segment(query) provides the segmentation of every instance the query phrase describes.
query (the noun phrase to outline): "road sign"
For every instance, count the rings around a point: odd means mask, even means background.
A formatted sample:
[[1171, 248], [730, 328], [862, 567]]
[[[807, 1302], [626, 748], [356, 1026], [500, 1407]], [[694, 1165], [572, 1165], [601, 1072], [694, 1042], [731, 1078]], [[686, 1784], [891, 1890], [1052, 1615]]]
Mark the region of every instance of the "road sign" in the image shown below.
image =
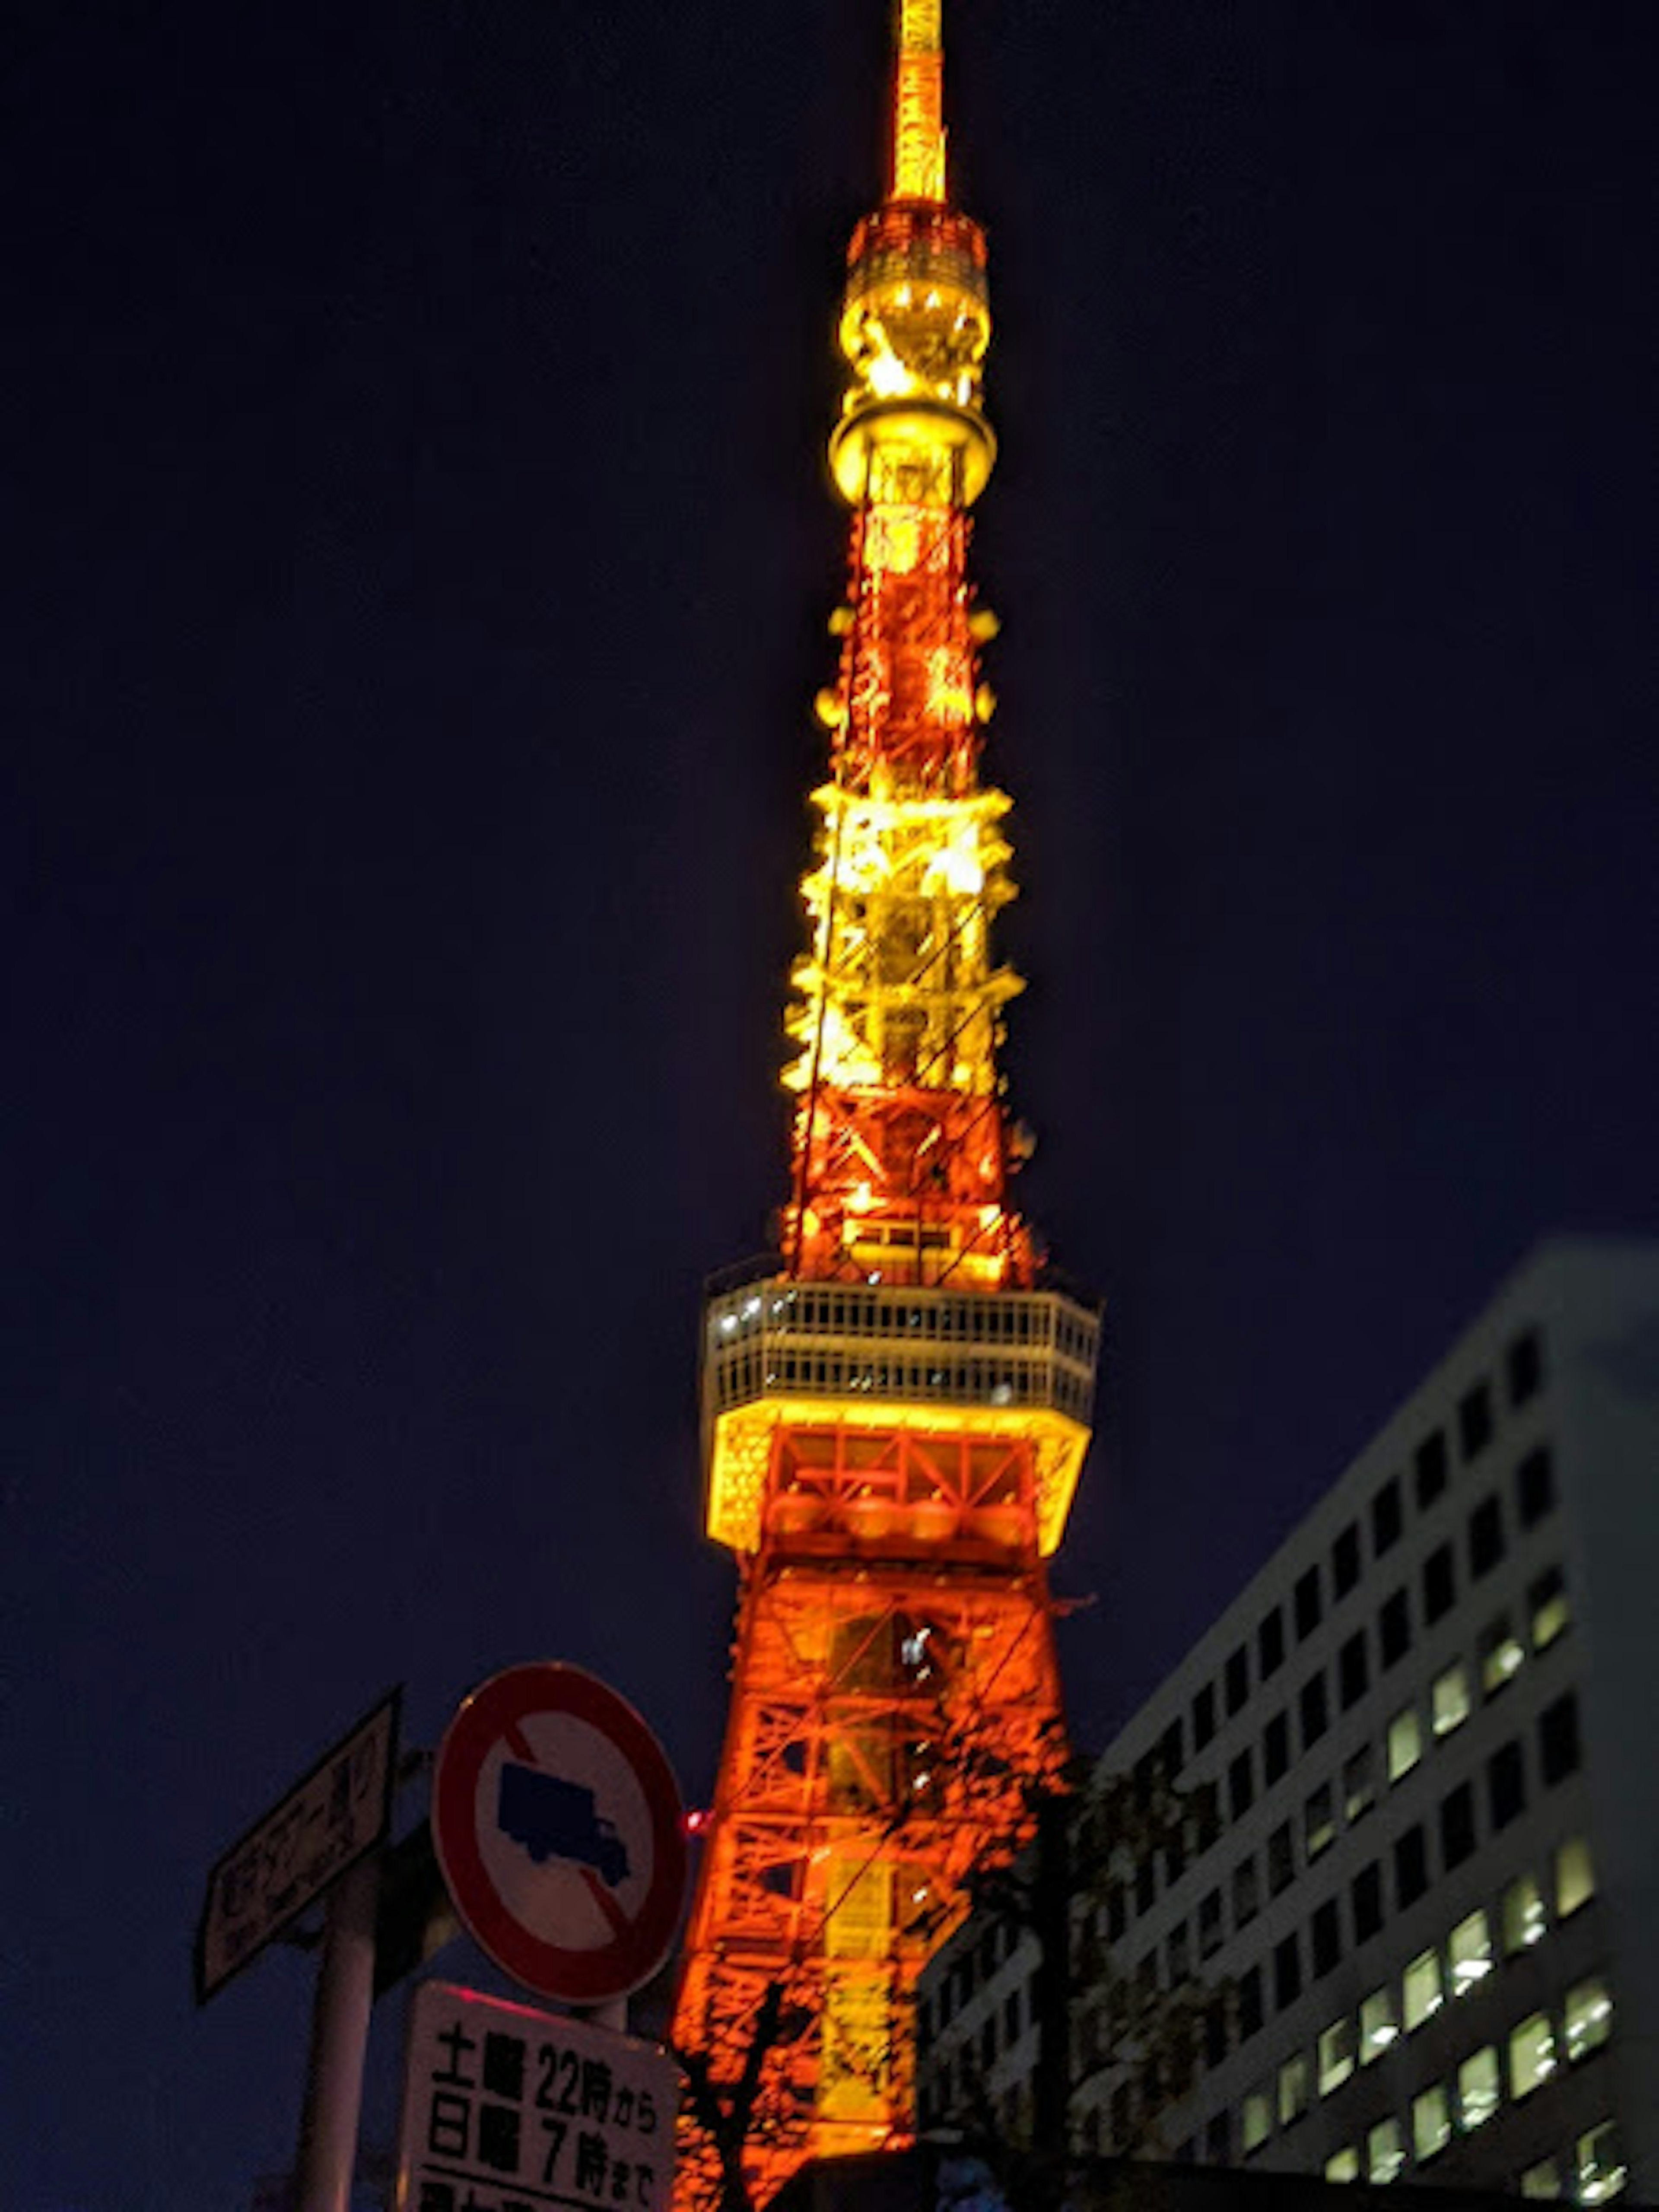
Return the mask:
[[396, 1759], [400, 1692], [393, 1691], [316, 1764], [300, 1783], [216, 1863], [210, 1874], [196, 1942], [195, 1967], [197, 2002], [204, 2002], [323, 1894], [342, 1872], [380, 1843], [389, 1830]]
[[659, 2047], [566, 2016], [552, 2015], [429, 1980], [418, 1986], [411, 2005], [396, 2202], [410, 2212], [539, 2212], [547, 2206], [670, 2212], [678, 2069]]
[[648, 1980], [669, 1950], [684, 1895], [686, 1859], [679, 1792], [661, 1747], [636, 1712], [605, 1685], [576, 1667], [539, 1662], [511, 1668], [484, 1683], [460, 1706], [439, 1749], [433, 1788], [431, 1823], [439, 1860], [458, 1913], [481, 1946], [509, 1973], [532, 1991], [568, 2003], [596, 2005], [623, 1996]]

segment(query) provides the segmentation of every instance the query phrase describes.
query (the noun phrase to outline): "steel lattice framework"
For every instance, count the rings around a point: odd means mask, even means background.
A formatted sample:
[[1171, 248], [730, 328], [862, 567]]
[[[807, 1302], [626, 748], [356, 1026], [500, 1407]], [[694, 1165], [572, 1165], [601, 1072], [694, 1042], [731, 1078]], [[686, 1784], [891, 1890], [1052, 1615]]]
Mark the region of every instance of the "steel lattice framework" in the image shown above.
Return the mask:
[[[979, 665], [996, 622], [975, 603], [969, 573], [969, 514], [996, 458], [980, 387], [990, 330], [983, 233], [946, 200], [939, 0], [905, 0], [896, 11], [891, 190], [853, 235], [838, 338], [850, 374], [829, 450], [834, 483], [852, 510], [848, 597], [830, 622], [842, 643], [837, 676], [817, 702], [832, 746], [804, 896], [809, 944], [792, 974], [793, 1176], [778, 1258], [715, 1290], [707, 1310], [703, 1382], [709, 1533], [738, 1553], [742, 1578], [730, 1715], [676, 2010], [675, 2039], [735, 2080], [769, 1987], [782, 1986], [787, 2031], [769, 2058], [747, 2159], [762, 2197], [807, 2155], [903, 2142], [913, 2124], [912, 1990], [921, 1961], [961, 1916], [965, 1871], [1018, 1843], [1029, 1782], [1059, 1755], [1060, 1700], [1044, 1559], [1059, 1541], [1090, 1431], [1098, 1335], [1095, 1310], [1042, 1280], [1030, 1233], [1008, 1200], [1022, 1150], [996, 1065], [1005, 1006], [1021, 985], [992, 954], [993, 920], [1012, 895], [1004, 796], [978, 781], [982, 731], [995, 705]], [[689, 2138], [687, 2196], [699, 2193], [696, 2143]]]

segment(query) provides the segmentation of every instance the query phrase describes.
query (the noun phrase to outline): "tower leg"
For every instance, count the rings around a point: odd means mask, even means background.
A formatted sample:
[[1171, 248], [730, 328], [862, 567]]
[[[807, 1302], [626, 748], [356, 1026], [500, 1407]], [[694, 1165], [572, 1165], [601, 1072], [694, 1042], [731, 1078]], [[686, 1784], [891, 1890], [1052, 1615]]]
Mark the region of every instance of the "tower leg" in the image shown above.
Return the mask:
[[[1059, 1759], [1059, 1696], [1045, 1577], [1034, 1556], [964, 1559], [945, 1546], [917, 1556], [815, 1557], [767, 1546], [750, 1569], [740, 1617], [731, 1711], [674, 2024], [676, 2043], [706, 2056], [715, 2081], [735, 2085], [750, 2055], [754, 2022], [772, 1986], [781, 1990], [781, 2034], [766, 2057], [744, 2161], [758, 2202], [806, 2157], [899, 2145], [914, 2132], [914, 1986], [923, 1961], [965, 1912], [969, 1872], [1012, 1854], [1030, 1831], [1032, 1787]], [[683, 2144], [687, 2204], [713, 2202], [716, 2167], [693, 2127]]]

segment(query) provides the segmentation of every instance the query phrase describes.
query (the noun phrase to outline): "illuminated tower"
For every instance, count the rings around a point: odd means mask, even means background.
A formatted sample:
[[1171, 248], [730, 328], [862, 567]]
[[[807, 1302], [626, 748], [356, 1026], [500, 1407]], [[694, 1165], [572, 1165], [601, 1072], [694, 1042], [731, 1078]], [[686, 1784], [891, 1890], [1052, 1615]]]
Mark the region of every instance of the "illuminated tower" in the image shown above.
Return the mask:
[[896, 11], [891, 191], [854, 234], [837, 337], [849, 374], [829, 462], [851, 514], [848, 597], [832, 617], [840, 670], [817, 704], [830, 735], [830, 778], [816, 793], [816, 855], [802, 885], [810, 944], [792, 975], [793, 1181], [775, 1260], [714, 1293], [706, 1311], [703, 1392], [708, 1532], [738, 1554], [742, 1579], [731, 1710], [676, 2014], [676, 2039], [736, 2074], [769, 1984], [783, 1985], [788, 2031], [773, 2058], [750, 2160], [763, 2190], [807, 2156], [903, 2142], [913, 2123], [912, 1985], [921, 1960], [961, 1914], [963, 1873], [1017, 1838], [1024, 1781], [1058, 1754], [1060, 1701], [1044, 1560], [1059, 1541], [1090, 1431], [1097, 1338], [1094, 1310], [1044, 1282], [1029, 1230], [1007, 1201], [1022, 1139], [1006, 1113], [996, 1052], [1018, 978], [993, 958], [992, 918], [1011, 896], [1003, 795], [978, 781], [981, 732], [994, 704], [978, 664], [996, 621], [975, 605], [967, 571], [969, 516], [996, 453], [980, 389], [989, 331], [984, 234], [946, 199], [939, 0], [905, 0]]

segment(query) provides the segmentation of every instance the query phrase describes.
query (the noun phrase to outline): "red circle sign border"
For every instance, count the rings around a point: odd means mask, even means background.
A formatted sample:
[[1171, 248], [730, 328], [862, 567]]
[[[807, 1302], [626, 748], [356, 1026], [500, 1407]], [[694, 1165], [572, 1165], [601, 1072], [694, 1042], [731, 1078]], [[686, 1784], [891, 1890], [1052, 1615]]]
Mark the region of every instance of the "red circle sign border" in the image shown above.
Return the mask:
[[[437, 1857], [456, 1911], [475, 1939], [498, 1965], [535, 1994], [568, 2003], [595, 2004], [626, 1996], [651, 1978], [668, 1952], [684, 1901], [688, 1863], [678, 1784], [654, 1735], [634, 1708], [598, 1678], [565, 1662], [539, 1662], [513, 1667], [487, 1680], [463, 1702], [441, 1740], [434, 1770], [430, 1822]], [[477, 1830], [477, 1784], [484, 1759], [511, 1727], [533, 1714], [562, 1712], [585, 1723], [611, 1742], [634, 1771], [647, 1802], [652, 1828], [653, 1873], [643, 1909], [610, 1944], [586, 1950], [567, 1949], [538, 1936], [509, 1913], [484, 1865]]]

